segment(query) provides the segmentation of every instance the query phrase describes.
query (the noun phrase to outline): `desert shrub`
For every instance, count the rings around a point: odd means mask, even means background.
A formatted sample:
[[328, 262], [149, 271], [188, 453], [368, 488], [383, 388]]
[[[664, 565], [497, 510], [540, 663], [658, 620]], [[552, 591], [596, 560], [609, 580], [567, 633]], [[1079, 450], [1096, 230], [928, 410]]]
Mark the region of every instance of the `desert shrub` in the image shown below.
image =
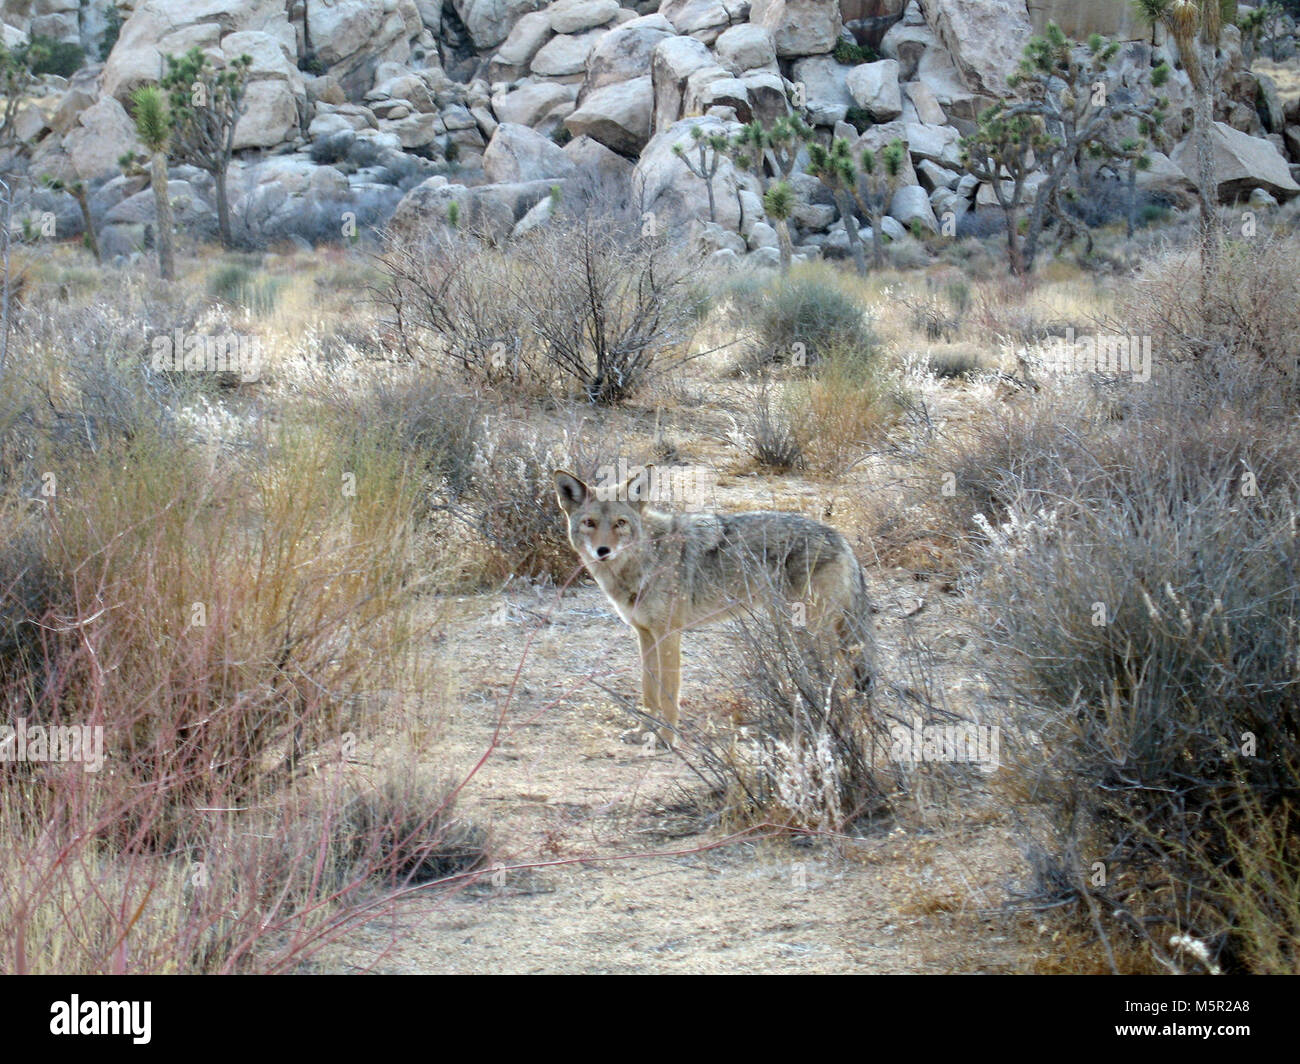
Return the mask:
[[486, 860], [487, 834], [480, 826], [453, 816], [456, 781], [432, 781], [407, 774], [372, 786], [354, 786], [345, 793], [338, 815], [331, 820], [340, 867], [345, 879], [361, 874], [394, 886], [435, 882], [476, 868]]
[[379, 425], [387, 438], [387, 446], [410, 463], [411, 470], [422, 479], [421, 489], [425, 503], [420, 512], [427, 516], [430, 509], [444, 502], [461, 499], [470, 491], [475, 475], [475, 463], [484, 446], [486, 405], [481, 398], [453, 391], [428, 372], [411, 371], [392, 373], [362, 389], [336, 393], [328, 399], [341, 438], [352, 438], [359, 443]]
[[746, 280], [733, 285], [726, 294], [741, 320], [752, 323], [749, 341], [737, 367], [742, 372], [755, 372], [770, 364], [816, 365], [817, 361], [832, 350], [869, 361], [878, 356], [878, 344], [867, 320], [865, 308], [846, 292], [827, 267], [797, 269], [788, 276], [766, 281]]
[[732, 710], [741, 730], [725, 745], [685, 723], [688, 740], [683, 753], [710, 790], [703, 802], [725, 820], [739, 823], [761, 821], [807, 831], [842, 831], [889, 811], [889, 799], [898, 791], [900, 766], [887, 760], [888, 736], [885, 720], [873, 712], [870, 682], [876, 667], [874, 641], [867, 625], [854, 632], [844, 655], [832, 650], [835, 639], [813, 639], [808, 631], [790, 623], [791, 605], [775, 592], [732, 622], [740, 647], [740, 690]]
[[[105, 766], [97, 775], [77, 763], [0, 762], [6, 801], [0, 804], [0, 967], [12, 971], [284, 971], [370, 913], [385, 890], [470, 864], [478, 836], [453, 820], [447, 788], [377, 783], [374, 795], [329, 798], [304, 785], [299, 770], [308, 758], [329, 762], [344, 734], [424, 693], [425, 669], [413, 655], [424, 634], [413, 608], [426, 570], [440, 566], [445, 546], [416, 566], [415, 517], [429, 472], [416, 458], [443, 445], [443, 430], [422, 425], [408, 403], [383, 395], [373, 403], [384, 414], [360, 425], [317, 405], [240, 419], [236, 446], [204, 434], [185, 406], [202, 393], [197, 374], [155, 371], [149, 358], [152, 332], [222, 327], [221, 313], [200, 297], [127, 274], [81, 298], [43, 300], [19, 310], [0, 392], [0, 450], [6, 470], [0, 504], [0, 691], [8, 716], [38, 727], [103, 727]], [[457, 469], [435, 461], [436, 476], [455, 478]]]
[[814, 377], [791, 384], [790, 403], [794, 410], [794, 422], [805, 427], [805, 450], [811, 466], [823, 475], [842, 475], [867, 453], [872, 445], [893, 422], [901, 406], [896, 386], [886, 378], [878, 361], [861, 359], [859, 349], [845, 352], [830, 351], [819, 364]]
[[550, 390], [574, 389], [591, 404], [622, 403], [663, 369], [662, 358], [689, 340], [702, 316], [695, 261], [652, 234], [643, 234], [631, 212], [592, 210], [538, 228], [503, 249], [461, 231], [431, 237], [424, 243], [391, 243], [383, 261], [388, 280], [380, 292], [408, 353], [443, 358], [471, 376], [496, 381], [530, 382]]
[[769, 382], [764, 381], [757, 394], [747, 403], [739, 421], [732, 430], [732, 441], [762, 468], [771, 472], [782, 473], [804, 468], [805, 462], [805, 447], [808, 429], [794, 404], [774, 396]]
[[521, 422], [501, 418], [489, 423], [475, 461], [472, 486], [458, 508], [461, 521], [469, 526], [485, 550], [477, 565], [479, 582], [496, 585], [513, 576], [564, 582], [576, 573], [579, 563], [567, 539], [567, 529], [556, 501], [553, 476], [556, 468], [570, 468], [582, 475], [595, 469], [595, 459], [574, 444], [571, 438], [543, 434]]
[[43, 36], [37, 35], [32, 37], [27, 53], [32, 74], [36, 75], [51, 74], [69, 78], [85, 64], [85, 53], [81, 46], [74, 42], [64, 42]]
[[856, 129], [858, 133], [862, 133], [875, 124], [871, 112], [864, 108], [855, 105], [848, 108], [845, 117], [845, 121]]
[[[1296, 913], [1280, 883], [1267, 906], [1232, 847], [1247, 828], [1295, 833], [1300, 692], [1294, 673], [1295, 611], [1300, 605], [1300, 551], [1293, 533], [1300, 441], [1291, 433], [1221, 400], [1206, 416], [1206, 382], [1193, 373], [1170, 373], [1160, 385], [1131, 385], [1122, 418], [1107, 417], [1105, 404], [1041, 395], [1022, 412], [1002, 414], [968, 436], [947, 461], [954, 473], [948, 500], [977, 529], [981, 624], [998, 681], [1015, 705], [1019, 791], [1041, 805], [1045, 825], [1028, 833], [1037, 896], [1073, 905], [1113, 959], [1130, 953], [1111, 939], [1144, 942], [1158, 963], [1181, 970], [1194, 965], [1188, 950], [1170, 946], [1175, 934], [1206, 944], [1208, 964], [1239, 970], [1261, 956], [1258, 928], [1283, 926]], [[1258, 856], [1277, 874], [1276, 856]]]
[[61, 776], [61, 799], [51, 800], [50, 790], [25, 792], [40, 816], [7, 802], [0, 815], [8, 844], [0, 860], [0, 949], [7, 970], [24, 973], [207, 974], [296, 972], [314, 964], [319, 952], [384, 909], [387, 897], [411, 885], [467, 882], [485, 859], [486, 833], [455, 813], [455, 791], [446, 784], [402, 774], [378, 783], [332, 775], [317, 790], [282, 795], [274, 806], [196, 811], [187, 850], [161, 855], [133, 844], [107, 847], [102, 840], [113, 820], [133, 816], [133, 803], [112, 798], [77, 766]]
[[982, 361], [977, 351], [966, 348], [957, 348], [929, 352], [927, 359], [927, 367], [939, 379], [967, 379], [974, 376], [983, 369]]
[[1214, 402], [1228, 401], [1253, 408], [1293, 411], [1300, 396], [1300, 275], [1295, 268], [1295, 245], [1276, 236], [1256, 241], [1231, 242], [1224, 247], [1218, 283], [1204, 293], [1194, 252], [1167, 252], [1143, 271], [1132, 285], [1127, 286], [1115, 315], [1120, 326], [1130, 334], [1148, 336], [1163, 362], [1189, 368], [1207, 384], [1201, 395]]
[[275, 309], [283, 283], [280, 279], [266, 276], [251, 268], [237, 263], [229, 263], [219, 268], [212, 276], [209, 282], [209, 291], [213, 297], [235, 307], [242, 308], [255, 317], [264, 317]]
[[837, 63], [854, 66], [864, 63], [874, 62], [878, 57], [875, 51], [870, 47], [840, 39], [837, 43], [832, 54]]

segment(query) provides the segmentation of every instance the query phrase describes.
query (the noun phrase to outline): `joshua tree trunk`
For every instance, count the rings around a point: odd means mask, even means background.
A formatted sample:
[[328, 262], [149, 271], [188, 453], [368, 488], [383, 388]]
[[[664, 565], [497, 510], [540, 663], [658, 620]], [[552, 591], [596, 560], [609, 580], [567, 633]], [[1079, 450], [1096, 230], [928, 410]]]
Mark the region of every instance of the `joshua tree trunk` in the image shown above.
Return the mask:
[[857, 220], [850, 197], [841, 191], [836, 197], [839, 210], [844, 223], [849, 245], [857, 273], [861, 276], [865, 276], [867, 270], [864, 252]]
[[165, 152], [153, 152], [151, 160], [151, 183], [155, 197], [157, 240], [161, 276], [166, 280], [175, 280], [173, 244], [173, 220], [168, 187], [167, 157]]
[[775, 228], [777, 233], [780, 257], [780, 267], [782, 274], [787, 274], [791, 270], [793, 249], [787, 219], [775, 219]]
[[230, 217], [227, 189], [227, 175], [223, 167], [214, 172], [215, 192], [217, 203], [220, 238], [224, 249], [232, 248], [232, 241]]
[[1139, 167], [1137, 158], [1130, 160], [1127, 176], [1126, 237], [1131, 239], [1134, 233], [1136, 220], [1136, 180]]
[[1203, 266], [1203, 277], [1208, 286], [1217, 277], [1220, 252], [1220, 239], [1217, 215], [1217, 183], [1214, 164], [1213, 133], [1213, 98], [1212, 89], [1203, 70], [1201, 76], [1205, 83], [1194, 88], [1194, 132], [1197, 155], [1197, 180], [1201, 218]]
[[77, 186], [74, 194], [78, 204], [83, 220], [86, 244], [97, 262], [103, 261], [94, 226], [92, 213], [89, 202], [88, 193], [83, 183]]

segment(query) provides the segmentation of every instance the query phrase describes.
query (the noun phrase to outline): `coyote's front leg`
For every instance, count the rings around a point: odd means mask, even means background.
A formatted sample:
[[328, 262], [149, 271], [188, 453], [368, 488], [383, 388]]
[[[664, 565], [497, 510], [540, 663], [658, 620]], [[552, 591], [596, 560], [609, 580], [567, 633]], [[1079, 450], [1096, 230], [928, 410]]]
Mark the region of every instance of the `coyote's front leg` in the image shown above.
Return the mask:
[[680, 632], [660, 633], [648, 628], [637, 626], [642, 664], [642, 703], [647, 713], [663, 724], [657, 731], [661, 741], [670, 746], [674, 745], [678, 715], [678, 701], [680, 685]]

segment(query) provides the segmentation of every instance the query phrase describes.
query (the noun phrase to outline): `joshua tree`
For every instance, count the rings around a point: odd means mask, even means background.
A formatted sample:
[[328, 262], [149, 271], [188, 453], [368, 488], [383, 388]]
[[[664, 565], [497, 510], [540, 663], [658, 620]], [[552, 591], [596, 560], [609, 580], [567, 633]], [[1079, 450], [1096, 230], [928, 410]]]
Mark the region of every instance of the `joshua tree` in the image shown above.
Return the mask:
[[15, 155], [25, 153], [26, 147], [18, 138], [15, 125], [20, 108], [31, 96], [33, 78], [32, 65], [48, 57], [48, 49], [38, 43], [17, 46], [11, 49], [0, 43], [0, 154], [8, 156], [10, 163]]
[[810, 162], [808, 172], [819, 179], [831, 192], [845, 226], [846, 234], [857, 272], [861, 275], [866, 274], [866, 262], [856, 218], [854, 199], [858, 178], [858, 170], [852, 158], [849, 141], [844, 138], [835, 138], [828, 149], [817, 143], [809, 143], [808, 148]]
[[1156, 27], [1158, 23], [1162, 22], [1165, 14], [1173, 0], [1133, 0], [1133, 6], [1140, 18], [1151, 26], [1151, 44], [1154, 49], [1156, 45]]
[[870, 149], [864, 149], [860, 158], [860, 166], [864, 179], [854, 184], [853, 191], [856, 202], [871, 221], [873, 249], [873, 265], [879, 269], [883, 264], [883, 247], [882, 222], [889, 202], [898, 186], [906, 159], [906, 149], [902, 140], [896, 138], [877, 154]]
[[[171, 133], [171, 127], [165, 98], [158, 86], [142, 86], [132, 95], [132, 109], [137, 135], [149, 154], [151, 185], [153, 189], [156, 209], [156, 238], [161, 276], [166, 280], [173, 280], [175, 276], [173, 245], [173, 223], [168, 184], [167, 164]], [[121, 161], [128, 166], [133, 162], [133, 157], [129, 152]]]
[[1143, 5], [1143, 16], [1153, 19], [1158, 17], [1170, 31], [1176, 42], [1183, 66], [1193, 87], [1193, 133], [1197, 156], [1197, 186], [1200, 201], [1203, 283], [1208, 289], [1217, 275], [1220, 252], [1220, 236], [1216, 214], [1217, 190], [1212, 133], [1215, 91], [1220, 67], [1218, 53], [1223, 21], [1223, 5], [1217, 0], [1171, 0], [1166, 4]]
[[45, 183], [51, 190], [66, 192], [74, 197], [79, 207], [83, 219], [85, 234], [85, 243], [97, 262], [101, 261], [101, 254], [95, 230], [85, 182], [80, 180], [68, 181], [52, 177], [45, 177]]
[[1023, 113], [1010, 113], [1006, 103], [997, 103], [980, 114], [977, 131], [962, 141], [962, 160], [968, 171], [990, 187], [1004, 216], [1007, 235], [1009, 265], [1013, 273], [1020, 274], [1026, 271], [1020, 235], [1020, 216], [1024, 201], [1026, 181], [1036, 169], [1035, 161], [1047, 140], [1038, 117]]
[[220, 236], [224, 247], [231, 246], [230, 214], [226, 183], [227, 173], [233, 150], [234, 132], [245, 106], [245, 91], [252, 60], [249, 55], [241, 55], [222, 68], [212, 66], [206, 54], [196, 46], [182, 57], [166, 56], [167, 69], [159, 85], [167, 92], [172, 130], [171, 152], [177, 161], [191, 164], [211, 174], [214, 179]]
[[[1015, 274], [1032, 269], [1041, 236], [1050, 218], [1056, 218], [1065, 232], [1075, 228], [1060, 206], [1061, 197], [1077, 174], [1082, 155], [1119, 160], [1128, 156], [1112, 138], [1126, 121], [1144, 131], [1155, 130], [1163, 119], [1163, 100], [1143, 98], [1132, 92], [1109, 91], [1111, 68], [1120, 46], [1094, 34], [1083, 47], [1069, 40], [1055, 24], [1049, 23], [1044, 36], [1031, 39], [1017, 72], [1008, 82], [1020, 94], [1018, 100], [1005, 99], [981, 114], [976, 132], [963, 140], [964, 162], [970, 172], [990, 184], [1007, 218], [1009, 263]], [[1027, 177], [1037, 170], [1043, 174], [1028, 215], [1022, 241], [1019, 216]], [[1151, 72], [1151, 88], [1160, 88], [1170, 73], [1164, 63]]]
[[[717, 222], [715, 196], [713, 182], [723, 156], [728, 151], [729, 143], [726, 137], [718, 133], [706, 134], [701, 127], [695, 126], [689, 131], [693, 141], [691, 146], [674, 145], [673, 151], [676, 156], [681, 159], [692, 174], [704, 181], [707, 192], [709, 208], [709, 221], [713, 223]], [[693, 161], [687, 151], [692, 148], [696, 151], [696, 157]]]
[[797, 115], [778, 118], [769, 128], [756, 120], [745, 126], [728, 147], [737, 165], [756, 174], [764, 188], [763, 204], [768, 217], [773, 221], [780, 247], [782, 272], [787, 272], [792, 258], [792, 250], [788, 219], [794, 207], [794, 191], [788, 182], [797, 162], [800, 150], [811, 135], [811, 131]]
[[763, 197], [763, 204], [766, 215], [774, 221], [778, 237], [781, 273], [789, 273], [792, 261], [792, 243], [789, 232], [788, 220], [795, 204], [794, 191], [788, 180], [783, 179], [770, 184]]

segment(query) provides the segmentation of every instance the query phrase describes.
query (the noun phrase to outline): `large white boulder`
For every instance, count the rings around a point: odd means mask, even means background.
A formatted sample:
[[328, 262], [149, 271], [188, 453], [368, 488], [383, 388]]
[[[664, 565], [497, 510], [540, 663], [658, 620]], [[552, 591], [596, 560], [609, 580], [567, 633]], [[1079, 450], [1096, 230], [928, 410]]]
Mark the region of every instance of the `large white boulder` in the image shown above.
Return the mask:
[[[708, 220], [708, 194], [703, 180], [694, 176], [673, 150], [675, 144], [687, 148], [693, 143], [690, 130], [698, 125], [707, 134], [733, 135], [739, 127], [708, 116], [684, 119], [655, 135], [643, 151], [634, 171], [632, 181], [633, 195], [643, 208], [654, 215], [656, 225], [683, 230], [693, 219]], [[738, 193], [743, 181], [730, 160], [723, 158], [713, 181], [717, 214], [716, 221], [727, 229], [740, 231], [741, 209]]]
[[647, 75], [628, 81], [606, 85], [586, 95], [577, 109], [564, 120], [565, 127], [575, 136], [588, 136], [614, 151], [631, 156], [637, 155], [650, 139], [654, 98], [651, 76]]
[[106, 96], [80, 113], [76, 123], [64, 138], [63, 146], [73, 170], [79, 178], [87, 180], [118, 172], [117, 160], [128, 151], [142, 152], [143, 148], [137, 139], [133, 121], [119, 102], [111, 96]]
[[[1245, 134], [1221, 122], [1215, 122], [1212, 137], [1219, 198], [1226, 200], [1249, 194], [1255, 187], [1262, 187], [1273, 194], [1288, 197], [1300, 191], [1300, 186], [1291, 176], [1288, 163], [1271, 142]], [[1170, 157], [1190, 179], [1196, 180], [1198, 164], [1194, 137], [1188, 137], [1174, 149]]]
[[753, 0], [750, 12], [750, 22], [767, 29], [772, 33], [776, 54], [784, 59], [828, 53], [835, 47], [841, 25], [839, 0]]
[[858, 65], [849, 70], [845, 80], [848, 91], [858, 106], [866, 110], [875, 122], [889, 122], [902, 115], [902, 99], [899, 81], [899, 65], [896, 60], [886, 59], [877, 62]]
[[674, 36], [673, 26], [662, 15], [658, 13], [630, 20], [606, 32], [598, 41], [587, 58], [586, 75], [583, 91], [588, 92], [612, 83], [630, 80], [650, 73], [652, 52], [660, 42]]
[[484, 152], [482, 165], [486, 176], [493, 183], [519, 182], [568, 177], [575, 171], [574, 163], [554, 141], [525, 126], [511, 123], [499, 123]]

